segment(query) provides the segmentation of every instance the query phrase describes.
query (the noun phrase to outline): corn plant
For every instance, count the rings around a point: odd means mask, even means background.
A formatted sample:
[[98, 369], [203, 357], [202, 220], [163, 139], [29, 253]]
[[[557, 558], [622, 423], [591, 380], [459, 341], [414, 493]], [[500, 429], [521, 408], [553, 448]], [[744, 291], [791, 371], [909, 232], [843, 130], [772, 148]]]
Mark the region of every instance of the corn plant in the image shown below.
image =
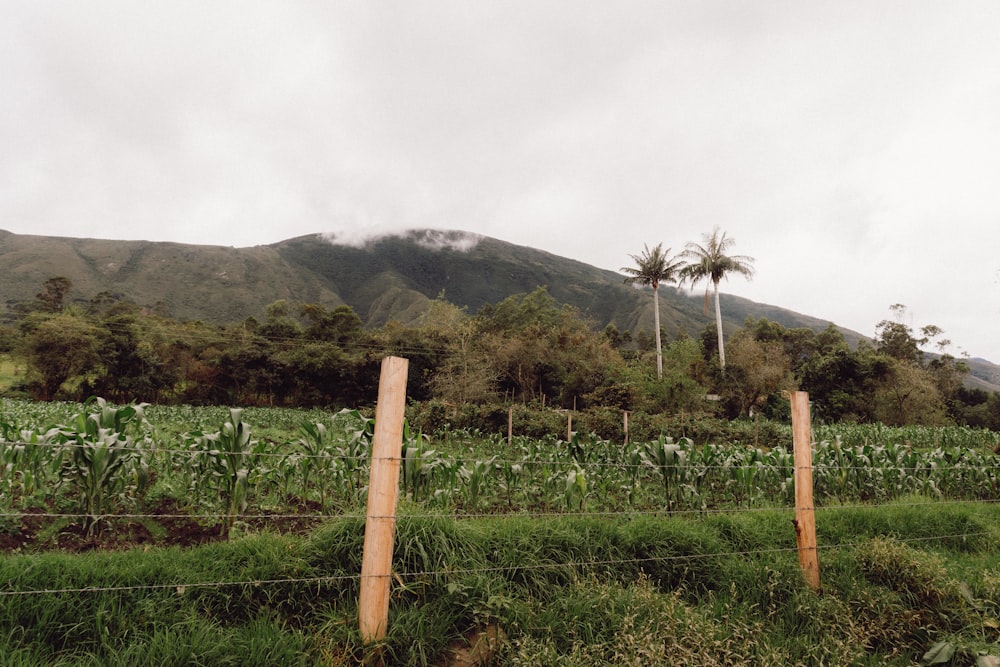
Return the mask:
[[303, 492], [307, 492], [314, 483], [319, 493], [321, 511], [325, 512], [327, 507], [327, 494], [330, 483], [336, 479], [341, 472], [339, 468], [333, 441], [326, 426], [320, 422], [306, 422], [301, 423], [299, 430], [302, 435], [296, 442], [297, 446], [302, 450], [303, 455], [298, 462], [302, 477], [301, 481]]
[[668, 508], [673, 508], [682, 500], [682, 493], [681, 484], [685, 481], [684, 468], [687, 458], [687, 454], [684, 449], [684, 445], [690, 445], [690, 440], [682, 437], [681, 442], [675, 443], [672, 438], [661, 436], [657, 441], [646, 443], [641, 455], [644, 462], [658, 471], [663, 484], [665, 500]]
[[45, 488], [53, 477], [58, 475], [61, 464], [60, 450], [55, 445], [59, 428], [51, 428], [44, 431], [24, 429], [15, 434], [13, 438], [4, 437], [0, 444], [0, 481], [11, 499], [18, 495], [28, 497]]
[[354, 501], [362, 489], [367, 475], [374, 433], [374, 419], [365, 417], [357, 410], [343, 409], [335, 415], [331, 429], [335, 426], [337, 431], [335, 435], [344, 444], [337, 449], [340, 467], [343, 471], [342, 479], [344, 483], [348, 501]]
[[507, 459], [503, 459], [498, 465], [501, 473], [502, 483], [506, 496], [508, 507], [513, 507], [513, 492], [521, 487], [524, 468], [521, 463], [517, 463]]
[[783, 447], [775, 447], [761, 456], [764, 466], [763, 470], [766, 478], [766, 488], [776, 490], [776, 498], [781, 498], [790, 504], [794, 498], [794, 453]]
[[486, 460], [477, 460], [468, 465], [463, 465], [460, 473], [463, 480], [465, 480], [468, 486], [468, 500], [470, 509], [474, 510], [478, 507], [480, 499], [491, 474], [496, 470], [495, 460], [498, 457], [494, 456]]
[[148, 482], [148, 468], [143, 460], [141, 440], [127, 433], [130, 424], [142, 420], [143, 404], [114, 408], [101, 398], [94, 398], [84, 405], [96, 405], [96, 410], [88, 414], [78, 413], [70, 425], [61, 427], [58, 432], [58, 441], [67, 457], [62, 467], [62, 478], [79, 496], [81, 508], [85, 515], [85, 531], [88, 536], [92, 535], [102, 518], [108, 501], [123, 492], [130, 476], [134, 473], [140, 487]]
[[640, 478], [641, 466], [643, 465], [642, 448], [639, 446], [633, 446], [628, 451], [626, 464], [628, 481], [626, 489], [629, 503], [633, 505], [636, 501], [636, 495], [641, 485]]
[[586, 497], [587, 485], [587, 477], [585, 472], [578, 463], [574, 463], [573, 467], [567, 473], [565, 479], [565, 501], [568, 510], [577, 509], [582, 511]]
[[442, 464], [438, 469], [435, 477], [437, 481], [435, 487], [430, 496], [433, 506], [446, 507], [453, 506], [457, 503], [467, 510], [472, 506], [464, 502], [469, 496], [469, 480], [470, 468], [460, 459], [452, 459], [442, 455]]
[[737, 503], [746, 502], [749, 506], [757, 496], [761, 494], [761, 489], [758, 485], [758, 477], [763, 467], [763, 452], [759, 448], [735, 450], [725, 464], [731, 473], [730, 486], [732, 492], [731, 496]]
[[220, 534], [228, 534], [235, 522], [237, 516], [245, 510], [248, 504], [249, 479], [255, 463], [254, 448], [256, 443], [251, 438], [251, 429], [242, 419], [242, 409], [232, 408], [228, 419], [218, 432], [207, 434], [197, 432], [189, 436], [189, 449], [194, 467], [200, 475], [198, 483], [203, 489], [215, 491], [224, 501], [226, 518]]
[[449, 465], [448, 461], [435, 450], [426, 447], [429, 441], [423, 434], [410, 434], [408, 423], [404, 423], [402, 451], [402, 483], [405, 495], [415, 501], [428, 499], [435, 489], [434, 478], [437, 471]]
[[579, 433], [574, 431], [570, 434], [570, 438], [566, 443], [569, 452], [575, 462], [580, 463], [586, 462], [588, 459], [588, 451], [583, 445]]

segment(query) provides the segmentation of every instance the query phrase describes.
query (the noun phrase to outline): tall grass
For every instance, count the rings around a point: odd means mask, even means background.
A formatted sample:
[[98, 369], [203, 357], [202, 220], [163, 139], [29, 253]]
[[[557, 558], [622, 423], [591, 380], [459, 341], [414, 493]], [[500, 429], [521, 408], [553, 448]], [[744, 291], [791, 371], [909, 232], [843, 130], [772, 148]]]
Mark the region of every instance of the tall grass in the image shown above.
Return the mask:
[[64, 592], [5, 596], [0, 605], [0, 663], [5, 664], [151, 664], [229, 664], [356, 664], [375, 654], [387, 664], [418, 665], [447, 664], [448, 651], [476, 630], [494, 626], [502, 631], [499, 664], [534, 665], [669, 664], [912, 664], [937, 642], [948, 641], [960, 657], [991, 650], [1000, 598], [1000, 508], [972, 503], [918, 508], [905, 503], [885, 507], [828, 509], [818, 517], [823, 592], [819, 596], [805, 587], [799, 572], [789, 511], [770, 510], [691, 518], [514, 517], [468, 520], [439, 516], [402, 518], [398, 524], [388, 636], [377, 646], [362, 645], [356, 627], [363, 520], [334, 520], [305, 538], [262, 534], [189, 550], [155, 549], [119, 553], [14, 555], [0, 558], [2, 591], [68, 589]]
[[[789, 510], [793, 458], [784, 444], [760, 447], [668, 436], [627, 446], [590, 435], [503, 438], [453, 430], [429, 437], [408, 431], [388, 637], [376, 646], [363, 646], [355, 626], [364, 527], [362, 518], [334, 518], [307, 536], [248, 535], [210, 546], [72, 555], [57, 552], [0, 556], [0, 592], [62, 591], [0, 596], [0, 664], [356, 664], [368, 659], [403, 665], [446, 665], [448, 652], [485, 627], [502, 629], [497, 663], [516, 665], [689, 664], [910, 665], [931, 649], [951, 651], [960, 665], [1000, 652], [1000, 508], [991, 502], [934, 502], [942, 497], [994, 501], [1000, 488], [995, 448], [981, 432], [855, 428], [817, 430], [814, 460], [822, 594], [816, 595], [801, 583]], [[247, 422], [256, 439], [234, 439], [233, 463], [218, 471], [246, 486], [220, 488], [193, 503], [218, 503], [230, 517], [247, 502], [296, 494], [334, 512], [357, 508], [364, 499], [372, 421], [360, 413], [340, 414], [246, 411], [235, 420], [230, 412], [178, 408], [173, 417], [149, 407], [139, 438], [151, 441], [158, 488], [183, 495], [201, 487], [185, 446], [173, 457], [169, 444]], [[81, 412], [81, 405], [28, 405], [5, 401], [0, 406], [0, 493], [6, 510], [37, 504], [64, 475], [56, 435]], [[131, 477], [124, 492], [116, 485], [88, 515], [104, 515], [136, 486]], [[57, 508], [76, 500], [65, 482], [54, 500]], [[208, 456], [218, 447], [211, 437], [201, 442]]]

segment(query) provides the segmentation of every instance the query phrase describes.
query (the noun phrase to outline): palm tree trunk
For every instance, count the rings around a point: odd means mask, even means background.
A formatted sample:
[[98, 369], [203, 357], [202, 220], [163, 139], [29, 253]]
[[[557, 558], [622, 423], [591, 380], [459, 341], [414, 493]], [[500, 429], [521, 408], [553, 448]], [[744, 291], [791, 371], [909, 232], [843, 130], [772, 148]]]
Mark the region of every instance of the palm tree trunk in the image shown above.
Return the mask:
[[724, 371], [725, 367], [725, 359], [721, 312], [720, 303], [720, 298], [718, 288], [718, 282], [714, 282], [715, 304], [715, 311], [719, 352], [720, 362], [720, 366]]
[[662, 354], [661, 347], [660, 324], [658, 298], [658, 287], [653, 287], [654, 301], [654, 317], [655, 339], [657, 362], [657, 378], [662, 380]]

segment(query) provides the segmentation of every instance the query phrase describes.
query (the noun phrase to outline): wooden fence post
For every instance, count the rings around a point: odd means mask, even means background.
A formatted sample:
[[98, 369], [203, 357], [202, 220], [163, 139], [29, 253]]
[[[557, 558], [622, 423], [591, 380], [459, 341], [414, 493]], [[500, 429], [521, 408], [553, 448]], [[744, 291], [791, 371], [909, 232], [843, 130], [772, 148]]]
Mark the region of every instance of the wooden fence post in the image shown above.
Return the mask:
[[513, 409], [511, 405], [508, 410], [507, 435], [507, 442], [508, 446], [512, 444], [513, 422]]
[[359, 601], [359, 630], [364, 642], [380, 641], [387, 632], [389, 597], [399, 483], [408, 365], [408, 360], [396, 357], [387, 357], [382, 361], [370, 466], [370, 478]]
[[820, 590], [820, 576], [817, 549], [813, 494], [813, 477], [811, 455], [811, 425], [808, 393], [797, 391], [791, 393], [791, 408], [794, 454], [795, 519], [793, 521], [795, 528], [800, 566], [807, 584], [814, 590]]

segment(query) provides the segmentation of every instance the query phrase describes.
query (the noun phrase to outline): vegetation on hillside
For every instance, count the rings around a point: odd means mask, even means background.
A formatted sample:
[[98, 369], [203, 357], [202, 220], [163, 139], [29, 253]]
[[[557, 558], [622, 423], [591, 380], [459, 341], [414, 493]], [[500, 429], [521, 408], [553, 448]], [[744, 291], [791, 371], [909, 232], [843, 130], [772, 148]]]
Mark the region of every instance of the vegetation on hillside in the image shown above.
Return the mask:
[[177, 320], [100, 292], [84, 304], [65, 304], [69, 281], [59, 277], [47, 280], [35, 301], [18, 303], [12, 324], [0, 328], [0, 349], [16, 371], [7, 376], [6, 393], [44, 400], [80, 400], [96, 394], [118, 403], [261, 405], [352, 407], [370, 405], [376, 394], [380, 359], [390, 353], [410, 359], [408, 395], [413, 402], [439, 401], [457, 415], [470, 413], [462, 406], [497, 407], [515, 404], [586, 411], [626, 410], [638, 414], [703, 415], [725, 417], [783, 417], [787, 406], [781, 393], [794, 388], [810, 392], [817, 420], [889, 424], [956, 424], [1000, 429], [1000, 394], [964, 388], [965, 363], [948, 355], [943, 345], [933, 357], [922, 351], [943, 333], [932, 325], [915, 332], [903, 322], [902, 306], [894, 306], [896, 317], [878, 323], [874, 342], [851, 347], [838, 329], [787, 328], [770, 320], [749, 318], [730, 338], [724, 372], [719, 362], [716, 329], [710, 324], [696, 339], [681, 334], [662, 347], [662, 376], [658, 378], [653, 331], [635, 335], [587, 320], [578, 309], [558, 304], [545, 287], [488, 304], [473, 315], [439, 295], [412, 326], [393, 321], [380, 328], [366, 328], [351, 307], [273, 302], [260, 316], [227, 325]]
[[[109, 290], [73, 299], [73, 280], [59, 275], [44, 282], [36, 298], [13, 303], [0, 334], [0, 394], [44, 400], [0, 399], [1, 617], [12, 630], [0, 638], [2, 664], [451, 664], [455, 649], [485, 635], [495, 643], [493, 661], [511, 665], [692, 664], [1000, 664], [996, 495], [1000, 394], [964, 388], [965, 363], [950, 356], [940, 328], [911, 329], [900, 304], [876, 327], [873, 342], [853, 345], [832, 325], [821, 331], [749, 316], [722, 347], [717, 324], [692, 337], [680, 331], [624, 330], [559, 301], [543, 286], [468, 310], [442, 294], [415, 307], [400, 288], [366, 287], [382, 322], [373, 327], [349, 305], [277, 299], [252, 317], [226, 324], [174, 319], [166, 307], [142, 307]], [[372, 423], [380, 360], [389, 353], [410, 359], [389, 635], [375, 646], [360, 642], [356, 621]], [[814, 403], [814, 484], [824, 582], [821, 595], [806, 588], [798, 570], [789, 520], [793, 474], [785, 391], [808, 390]], [[514, 419], [516, 436], [504, 438], [508, 418]]]
[[[444, 292], [450, 302], [474, 313], [486, 305], [546, 285], [557, 302], [571, 304], [601, 326], [612, 323], [622, 331], [654, 330], [652, 305], [648, 291], [627, 287], [618, 273], [531, 248], [459, 232], [416, 231], [373, 239], [359, 247], [340, 244], [321, 235], [303, 236], [267, 246], [236, 248], [136, 241], [120, 241], [15, 235], [0, 230], [0, 259], [6, 270], [0, 289], [0, 300], [10, 308], [34, 298], [40, 284], [49, 276], [64, 276], [73, 283], [64, 303], [85, 307], [97, 293], [181, 320], [226, 324], [262, 314], [272, 302], [316, 303], [328, 308], [349, 304], [367, 327], [382, 327], [394, 320], [413, 326], [429, 301]], [[820, 331], [828, 322], [729, 295], [722, 295], [724, 327], [728, 336], [751, 313], [791, 327], [808, 326]], [[660, 290], [663, 331], [671, 338], [683, 330], [693, 335], [705, 325], [700, 300], [672, 287]], [[849, 342], [855, 346], [860, 334], [845, 330]]]

